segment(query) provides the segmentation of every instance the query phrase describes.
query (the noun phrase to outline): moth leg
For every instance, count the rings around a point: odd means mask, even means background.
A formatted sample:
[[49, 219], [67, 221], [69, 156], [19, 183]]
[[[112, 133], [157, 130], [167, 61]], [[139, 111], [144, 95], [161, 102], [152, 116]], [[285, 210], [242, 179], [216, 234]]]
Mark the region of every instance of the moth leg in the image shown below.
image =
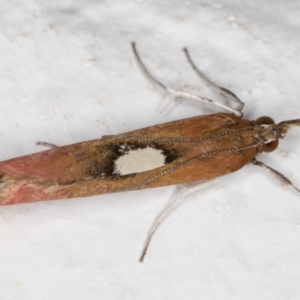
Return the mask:
[[261, 168], [265, 169], [274, 176], [284, 185], [289, 186], [293, 188], [297, 191], [300, 192], [300, 189], [294, 186], [294, 184], [287, 178], [285, 176], [274, 169], [268, 166], [262, 162], [257, 160], [254, 157], [251, 161], [252, 164], [258, 166], [263, 167]]
[[162, 88], [176, 97], [174, 98], [184, 98], [192, 100], [206, 104], [209, 104], [213, 106], [219, 107], [236, 115], [240, 117], [242, 116], [242, 114], [240, 110], [236, 109], [234, 109], [219, 102], [206, 98], [202, 97], [189, 93], [173, 89], [173, 88], [168, 87], [155, 78], [148, 70], [142, 61], [136, 49], [135, 43], [133, 41], [131, 44], [134, 55], [138, 63], [138, 64], [147, 77], [152, 81], [157, 84]]
[[196, 191], [204, 188], [213, 184], [217, 182], [219, 178], [213, 178], [215, 179], [207, 180], [191, 184], [182, 185], [183, 187], [171, 202], [167, 204], [167, 205], [157, 216], [151, 226], [148, 232], [142, 251], [141, 255], [139, 259], [140, 262], [143, 262], [144, 258], [146, 254], [152, 237], [159, 226], [168, 215], [173, 211], [175, 207], [179, 205], [181, 200], [188, 195]]
[[221, 95], [226, 98], [229, 99], [233, 100], [238, 103], [238, 107], [235, 109], [241, 113], [244, 106], [244, 103], [231, 91], [227, 89], [216, 84], [212, 81], [205, 75], [200, 71], [192, 60], [187, 48], [184, 48], [183, 50], [186, 56], [188, 61], [192, 68], [199, 77], [207, 83], [207, 84], [212, 86], [218, 90], [220, 94]]
[[51, 143], [46, 142], [42, 142], [39, 141], [35, 143], [37, 144], [35, 145], [39, 146], [43, 146], [48, 147], [52, 149], [57, 148], [58, 148], [60, 147], [56, 145]]

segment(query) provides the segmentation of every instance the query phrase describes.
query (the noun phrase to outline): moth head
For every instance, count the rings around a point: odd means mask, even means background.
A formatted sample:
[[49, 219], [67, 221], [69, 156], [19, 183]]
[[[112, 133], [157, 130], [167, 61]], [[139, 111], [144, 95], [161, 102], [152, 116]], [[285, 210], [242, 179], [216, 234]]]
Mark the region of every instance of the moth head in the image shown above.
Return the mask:
[[295, 126], [300, 126], [300, 119], [290, 120], [281, 122], [277, 124], [276, 125], [272, 118], [265, 116], [258, 118], [255, 122], [256, 127], [258, 130], [258, 137], [260, 141], [262, 141], [261, 151], [264, 152], [270, 152], [274, 151], [277, 147], [279, 143], [279, 138], [284, 138], [286, 134], [290, 127]]

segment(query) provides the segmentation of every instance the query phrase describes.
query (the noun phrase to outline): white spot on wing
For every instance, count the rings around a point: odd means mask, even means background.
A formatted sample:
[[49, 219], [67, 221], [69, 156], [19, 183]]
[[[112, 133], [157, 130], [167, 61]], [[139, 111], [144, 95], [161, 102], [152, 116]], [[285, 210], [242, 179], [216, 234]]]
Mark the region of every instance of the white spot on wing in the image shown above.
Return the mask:
[[127, 151], [115, 161], [114, 166], [114, 174], [125, 175], [135, 173], [139, 173], [151, 170], [160, 167], [164, 165], [166, 156], [164, 155], [162, 150], [153, 148], [147, 146], [146, 148]]

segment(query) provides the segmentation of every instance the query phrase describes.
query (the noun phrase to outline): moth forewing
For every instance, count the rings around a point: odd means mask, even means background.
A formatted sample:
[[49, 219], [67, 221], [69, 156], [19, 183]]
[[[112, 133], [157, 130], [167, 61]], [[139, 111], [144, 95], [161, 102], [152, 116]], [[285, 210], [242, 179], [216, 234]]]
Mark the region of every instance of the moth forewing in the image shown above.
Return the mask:
[[[98, 194], [162, 186], [208, 179], [237, 170], [247, 163], [257, 154], [257, 147], [249, 136], [254, 127], [251, 122], [228, 114], [214, 114], [205, 116], [200, 116], [158, 125], [119, 135], [57, 148], [26, 156], [6, 161], [0, 163], [1, 191], [0, 197], [1, 204], [10, 204], [64, 198], [83, 197]], [[141, 159], [142, 155], [147, 155], [147, 159]], [[230, 163], [230, 156], [234, 157], [234, 161]]]

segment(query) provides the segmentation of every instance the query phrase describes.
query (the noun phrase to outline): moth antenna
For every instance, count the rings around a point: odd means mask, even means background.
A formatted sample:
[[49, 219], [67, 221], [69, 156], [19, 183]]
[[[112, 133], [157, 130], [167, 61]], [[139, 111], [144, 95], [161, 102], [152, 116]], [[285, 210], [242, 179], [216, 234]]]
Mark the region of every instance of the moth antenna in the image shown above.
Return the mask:
[[272, 168], [268, 166], [264, 163], [253, 158], [251, 161], [252, 164], [258, 166], [262, 167], [262, 168], [267, 170], [268, 172], [274, 176], [284, 185], [285, 185], [289, 186], [293, 188], [298, 192], [300, 192], [300, 189], [299, 189], [296, 187], [294, 185], [289, 179], [279, 172]]
[[56, 145], [51, 143], [38, 141], [37, 143], [36, 141], [36, 144], [37, 146], [41, 146], [48, 147], [52, 149], [57, 148], [58, 148], [60, 147]]
[[244, 103], [231, 91], [225, 88], [218, 85], [212, 81], [205, 75], [203, 73], [195, 64], [191, 58], [191, 57], [187, 48], [184, 48], [183, 50], [185, 54], [188, 61], [192, 68], [195, 72], [203, 81], [217, 89], [221, 95], [232, 100], [233, 100], [239, 104], [237, 108], [235, 109], [241, 113], [244, 106]]
[[143, 262], [144, 259], [146, 254], [149, 247], [150, 242], [155, 232], [159, 226], [163, 221], [173, 210], [180, 202], [181, 199], [185, 197], [189, 194], [206, 187], [217, 182], [220, 178], [213, 178], [215, 179], [207, 180], [191, 184], [188, 184], [182, 185], [183, 187], [178, 193], [175, 197], [157, 216], [151, 226], [148, 232], [142, 251], [141, 255], [139, 259], [140, 262]]
[[149, 79], [160, 86], [161, 87], [168, 92], [178, 98], [183, 98], [199, 102], [204, 104], [208, 104], [214, 106], [219, 107], [234, 114], [235, 115], [240, 117], [243, 115], [240, 110], [231, 108], [219, 102], [206, 98], [202, 97], [189, 93], [173, 89], [163, 84], [150, 73], [142, 61], [139, 55], [134, 42], [131, 43], [131, 44], [134, 55], [140, 67]]

